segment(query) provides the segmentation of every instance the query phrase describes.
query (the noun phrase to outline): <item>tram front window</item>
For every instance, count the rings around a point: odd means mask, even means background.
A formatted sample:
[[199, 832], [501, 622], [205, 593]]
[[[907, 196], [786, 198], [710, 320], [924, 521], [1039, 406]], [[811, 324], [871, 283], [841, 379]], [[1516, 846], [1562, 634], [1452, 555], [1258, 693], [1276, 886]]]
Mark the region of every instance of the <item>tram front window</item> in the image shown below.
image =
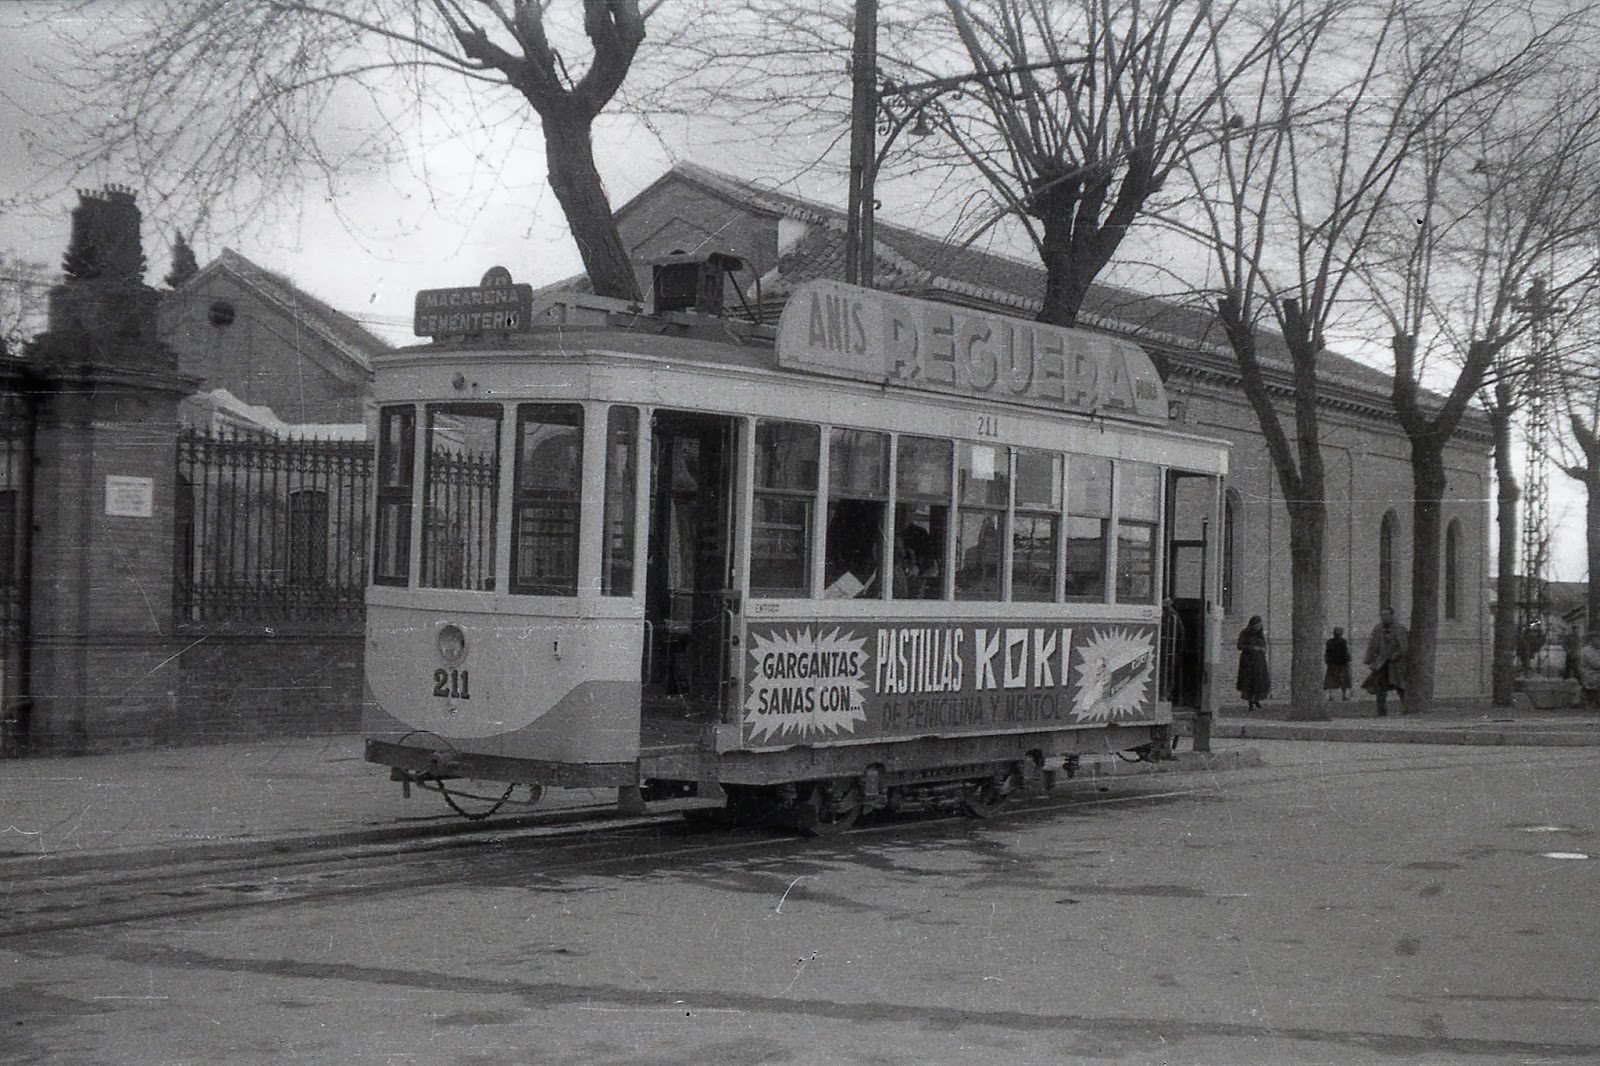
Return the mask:
[[894, 531], [895, 575], [893, 594], [896, 599], [941, 599], [944, 594], [944, 571], [951, 496], [952, 443], [947, 440], [902, 436], [897, 441], [896, 501]]
[[583, 409], [577, 404], [525, 404], [518, 407], [510, 586], [512, 592], [541, 595], [576, 596], [578, 580], [579, 514], [581, 497]]
[[374, 584], [406, 586], [410, 562], [415, 415], [411, 407], [390, 407], [382, 409], [378, 455], [378, 493], [375, 536]]
[[1074, 456], [1068, 464], [1067, 572], [1064, 577], [1065, 599], [1078, 602], [1104, 602], [1106, 598], [1106, 567], [1111, 498], [1111, 461], [1107, 459]]
[[614, 596], [632, 596], [634, 587], [634, 517], [636, 490], [639, 411], [635, 408], [618, 406], [608, 412], [604, 520], [604, 540], [602, 548], [602, 593]]
[[1124, 603], [1153, 603], [1155, 596], [1156, 531], [1159, 518], [1160, 471], [1158, 467], [1142, 463], [1124, 462], [1118, 471], [1117, 484], [1118, 506], [1117, 535], [1117, 601]]
[[428, 408], [422, 567], [423, 587], [488, 591], [494, 589], [494, 579], [500, 407], [485, 405], [435, 405]]
[[754, 510], [751, 534], [750, 583], [753, 596], [806, 596], [810, 590], [811, 523], [819, 473], [820, 431], [816, 425], [762, 421], [756, 425]]
[[824, 596], [829, 598], [876, 597], [882, 596], [882, 546], [884, 514], [888, 496], [888, 436], [880, 433], [836, 428], [830, 433], [828, 516], [825, 549]]
[[1009, 501], [1009, 454], [1003, 449], [988, 445], [962, 443], [960, 454], [960, 508], [957, 533], [955, 595], [958, 600], [1001, 600], [1002, 567]]

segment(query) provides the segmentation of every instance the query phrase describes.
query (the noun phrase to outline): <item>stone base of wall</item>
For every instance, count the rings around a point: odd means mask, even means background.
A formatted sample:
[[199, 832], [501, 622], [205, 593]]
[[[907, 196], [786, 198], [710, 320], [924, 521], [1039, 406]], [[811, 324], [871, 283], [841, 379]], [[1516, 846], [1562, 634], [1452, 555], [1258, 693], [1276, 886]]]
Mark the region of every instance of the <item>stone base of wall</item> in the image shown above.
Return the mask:
[[26, 751], [35, 755], [79, 755], [137, 749], [213, 744], [273, 736], [298, 736], [359, 731], [363, 689], [363, 636], [359, 630], [329, 634], [283, 635], [270, 633], [194, 634], [136, 642], [93, 641], [35, 649], [35, 689]]
[[173, 726], [157, 743], [170, 745], [219, 743], [266, 736], [348, 733], [359, 730], [363, 680], [363, 636], [358, 633], [314, 636], [253, 635], [212, 636], [185, 648], [180, 655], [180, 677]]

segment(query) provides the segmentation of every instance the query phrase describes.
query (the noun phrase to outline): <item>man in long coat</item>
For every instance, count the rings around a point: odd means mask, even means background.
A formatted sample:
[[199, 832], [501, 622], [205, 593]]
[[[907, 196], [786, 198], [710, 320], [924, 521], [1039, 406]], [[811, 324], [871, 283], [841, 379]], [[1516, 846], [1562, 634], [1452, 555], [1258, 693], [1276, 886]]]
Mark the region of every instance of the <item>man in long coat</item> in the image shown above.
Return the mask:
[[1370, 634], [1364, 661], [1371, 671], [1361, 687], [1376, 696], [1378, 716], [1386, 715], [1386, 696], [1389, 688], [1399, 692], [1402, 714], [1407, 713], [1405, 706], [1405, 690], [1408, 678], [1409, 635], [1406, 629], [1395, 621], [1393, 609], [1385, 606], [1380, 613], [1380, 621]]

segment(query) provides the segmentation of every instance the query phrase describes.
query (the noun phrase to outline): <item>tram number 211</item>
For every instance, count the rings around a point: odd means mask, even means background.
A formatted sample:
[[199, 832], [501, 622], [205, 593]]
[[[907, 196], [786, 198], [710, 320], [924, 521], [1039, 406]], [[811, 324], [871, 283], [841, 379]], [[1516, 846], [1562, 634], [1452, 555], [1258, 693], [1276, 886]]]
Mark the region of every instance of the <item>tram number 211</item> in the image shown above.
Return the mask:
[[435, 670], [433, 674], [434, 686], [432, 694], [436, 697], [452, 698], [464, 700], [470, 699], [469, 671], [452, 669], [448, 671], [442, 668]]

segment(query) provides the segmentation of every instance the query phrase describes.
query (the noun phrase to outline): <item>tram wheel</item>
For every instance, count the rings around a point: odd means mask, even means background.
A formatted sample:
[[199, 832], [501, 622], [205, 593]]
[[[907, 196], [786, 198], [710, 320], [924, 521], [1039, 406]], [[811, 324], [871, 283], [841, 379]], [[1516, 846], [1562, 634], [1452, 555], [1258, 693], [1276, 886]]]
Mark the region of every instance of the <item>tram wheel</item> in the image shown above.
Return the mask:
[[795, 824], [800, 831], [813, 837], [831, 837], [847, 831], [856, 823], [862, 808], [861, 790], [853, 778], [834, 783], [818, 782], [807, 787], [795, 806]]
[[1022, 785], [1020, 776], [1012, 772], [970, 784], [961, 797], [964, 812], [975, 818], [986, 819], [996, 814], [1007, 805], [1013, 792]]

